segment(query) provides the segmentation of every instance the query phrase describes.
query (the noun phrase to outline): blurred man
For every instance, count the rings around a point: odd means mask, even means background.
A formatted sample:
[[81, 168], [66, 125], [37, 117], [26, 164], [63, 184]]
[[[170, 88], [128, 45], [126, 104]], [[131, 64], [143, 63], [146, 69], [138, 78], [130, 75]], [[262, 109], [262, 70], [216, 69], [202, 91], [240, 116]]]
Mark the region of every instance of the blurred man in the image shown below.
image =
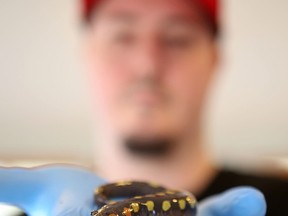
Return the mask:
[[286, 207], [288, 184], [277, 180], [248, 176], [217, 169], [212, 161], [202, 133], [201, 122], [203, 107], [208, 89], [218, 62], [218, 49], [217, 45], [218, 31], [217, 13], [218, 0], [119, 0], [91, 1], [85, 0], [85, 18], [87, 26], [85, 38], [85, 61], [93, 83], [96, 106], [101, 114], [102, 140], [95, 157], [97, 161], [97, 173], [109, 180], [129, 179], [153, 181], [175, 188], [182, 188], [193, 192], [200, 200], [208, 196], [219, 193], [235, 186], [246, 185], [254, 186], [263, 192], [268, 203], [268, 215], [288, 215], [288, 211]]

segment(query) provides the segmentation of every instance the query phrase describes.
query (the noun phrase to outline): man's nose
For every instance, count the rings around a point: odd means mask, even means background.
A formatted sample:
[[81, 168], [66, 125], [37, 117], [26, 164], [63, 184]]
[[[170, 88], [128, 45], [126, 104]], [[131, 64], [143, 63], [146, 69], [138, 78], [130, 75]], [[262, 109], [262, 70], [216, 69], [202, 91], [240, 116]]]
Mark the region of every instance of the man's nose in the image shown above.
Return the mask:
[[160, 77], [163, 72], [164, 68], [163, 67], [165, 63], [164, 60], [163, 51], [162, 51], [160, 43], [156, 40], [151, 40], [144, 42], [138, 46], [137, 50], [134, 57], [135, 60], [133, 64], [135, 65], [134, 69], [134, 73], [135, 73], [139, 76]]

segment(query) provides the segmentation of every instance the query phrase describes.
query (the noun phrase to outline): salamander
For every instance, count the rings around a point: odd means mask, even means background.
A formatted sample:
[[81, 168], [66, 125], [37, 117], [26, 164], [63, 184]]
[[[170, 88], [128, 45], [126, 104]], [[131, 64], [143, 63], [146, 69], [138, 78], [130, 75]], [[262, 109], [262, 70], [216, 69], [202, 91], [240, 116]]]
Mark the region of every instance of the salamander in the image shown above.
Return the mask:
[[[184, 191], [171, 190], [155, 184], [143, 182], [128, 181], [126, 182], [118, 182], [102, 185], [95, 190], [94, 196], [95, 202], [100, 209], [96, 210], [91, 213], [91, 216], [195, 216], [197, 209], [197, 202], [195, 198], [191, 193]], [[114, 200], [118, 198], [118, 202]]]

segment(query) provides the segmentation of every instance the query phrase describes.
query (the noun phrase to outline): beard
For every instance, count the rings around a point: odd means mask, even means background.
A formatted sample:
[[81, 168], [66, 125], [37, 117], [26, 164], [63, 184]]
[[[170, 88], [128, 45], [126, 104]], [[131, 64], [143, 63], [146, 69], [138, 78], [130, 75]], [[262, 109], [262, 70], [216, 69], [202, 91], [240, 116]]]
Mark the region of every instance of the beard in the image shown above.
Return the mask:
[[129, 154], [137, 156], [148, 157], [163, 157], [169, 154], [172, 150], [173, 145], [173, 141], [171, 138], [159, 137], [148, 138], [138, 137], [126, 137], [128, 138], [124, 139], [124, 144], [125, 148]]

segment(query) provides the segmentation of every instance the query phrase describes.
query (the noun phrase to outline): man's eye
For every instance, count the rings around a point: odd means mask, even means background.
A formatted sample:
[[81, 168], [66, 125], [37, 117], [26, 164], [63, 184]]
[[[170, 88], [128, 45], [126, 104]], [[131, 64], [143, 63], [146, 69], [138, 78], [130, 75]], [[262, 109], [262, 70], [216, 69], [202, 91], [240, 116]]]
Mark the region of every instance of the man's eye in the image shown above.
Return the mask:
[[131, 45], [135, 40], [134, 36], [132, 34], [128, 33], [119, 33], [113, 36], [113, 42], [117, 43], [115, 44], [124, 45]]
[[192, 42], [190, 38], [184, 37], [174, 37], [176, 38], [171, 38], [165, 39], [165, 46], [167, 46], [169, 48], [188, 48], [191, 44]]

